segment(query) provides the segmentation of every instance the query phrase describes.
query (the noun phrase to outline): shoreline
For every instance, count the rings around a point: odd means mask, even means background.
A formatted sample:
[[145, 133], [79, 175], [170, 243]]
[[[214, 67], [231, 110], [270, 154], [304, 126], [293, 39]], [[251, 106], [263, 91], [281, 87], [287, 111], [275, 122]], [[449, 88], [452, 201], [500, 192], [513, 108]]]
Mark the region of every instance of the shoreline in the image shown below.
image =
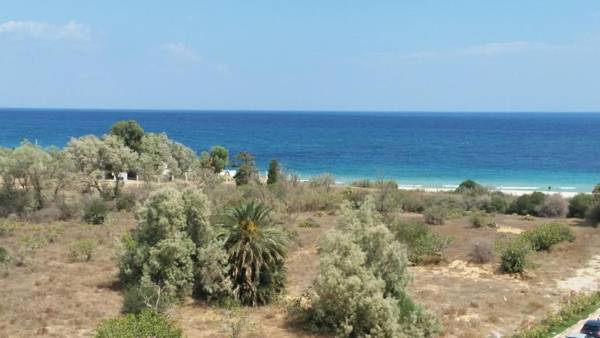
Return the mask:
[[[543, 193], [547, 195], [552, 195], [557, 194], [565, 198], [572, 198], [578, 194], [583, 193], [589, 194], [589, 192], [565, 191], [541, 190], [533, 189], [529, 190], [519, 189], [514, 189], [514, 187], [504, 188], [496, 187], [494, 188], [490, 188], [490, 192], [500, 192], [508, 195], [515, 196], [521, 196], [526, 194], [530, 194], [534, 192], [539, 192]], [[434, 187], [424, 187], [410, 186], [404, 185], [402, 186], [398, 186], [399, 190], [419, 191], [432, 192], [450, 192], [455, 190], [455, 188], [445, 187], [440, 188]]]
[[[499, 192], [513, 196], [520, 196], [536, 192], [540, 192], [547, 195], [552, 195], [557, 194], [565, 198], [571, 198], [579, 194], [592, 194], [591, 190], [587, 191], [580, 191], [575, 187], [551, 187], [555, 190], [542, 189], [537, 186], [501, 186], [503, 185], [497, 186], [483, 185], [491, 192]], [[460, 185], [454, 184], [448, 184], [440, 186], [430, 186], [418, 184], [398, 184], [398, 190], [433, 192], [452, 192]], [[336, 180], [334, 185], [352, 187], [352, 181], [346, 181]], [[300, 182], [309, 182], [316, 175], [300, 179]], [[398, 182], [398, 181], [391, 179], [390, 181]], [[377, 179], [371, 181], [377, 181]]]

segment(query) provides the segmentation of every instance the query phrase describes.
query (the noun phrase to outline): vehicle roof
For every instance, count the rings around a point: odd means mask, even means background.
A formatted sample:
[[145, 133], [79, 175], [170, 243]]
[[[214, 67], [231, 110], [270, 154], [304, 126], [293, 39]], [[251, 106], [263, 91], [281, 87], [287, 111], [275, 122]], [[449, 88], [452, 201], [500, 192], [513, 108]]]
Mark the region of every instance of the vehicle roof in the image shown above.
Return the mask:
[[584, 323], [587, 325], [587, 324], [596, 325], [600, 325], [600, 320], [588, 320]]

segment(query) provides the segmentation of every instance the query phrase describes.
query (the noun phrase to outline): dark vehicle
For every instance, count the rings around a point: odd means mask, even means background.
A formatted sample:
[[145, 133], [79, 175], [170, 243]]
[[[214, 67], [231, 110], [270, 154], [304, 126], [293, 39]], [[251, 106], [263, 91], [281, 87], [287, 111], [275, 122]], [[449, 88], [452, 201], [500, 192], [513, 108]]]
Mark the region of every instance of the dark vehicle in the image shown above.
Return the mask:
[[580, 332], [585, 334], [593, 338], [600, 338], [600, 320], [587, 320]]

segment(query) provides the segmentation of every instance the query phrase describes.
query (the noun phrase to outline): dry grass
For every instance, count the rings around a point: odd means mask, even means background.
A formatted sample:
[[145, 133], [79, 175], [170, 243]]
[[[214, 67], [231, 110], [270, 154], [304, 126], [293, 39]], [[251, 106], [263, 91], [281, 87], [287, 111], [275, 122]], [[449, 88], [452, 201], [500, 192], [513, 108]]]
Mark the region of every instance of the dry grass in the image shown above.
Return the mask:
[[[23, 247], [23, 238], [53, 237], [53, 241], [46, 241], [25, 257], [21, 266], [11, 264], [6, 275], [0, 277], [0, 337], [89, 337], [100, 320], [119, 315], [122, 299], [119, 288], [115, 287], [117, 269], [113, 260], [121, 234], [135, 225], [132, 214], [118, 214], [113, 219], [118, 220], [107, 226], [92, 226], [74, 222], [19, 226], [14, 232], [0, 239], [0, 244], [13, 254]], [[445, 254], [445, 261], [438, 265], [411, 268], [415, 278], [409, 290], [415, 301], [437, 312], [444, 322], [447, 337], [485, 337], [493, 333], [510, 334], [524, 321], [538, 319], [557, 305], [561, 295], [569, 291], [558, 288], [558, 282], [573, 276], [596, 254], [595, 250], [600, 244], [600, 233], [594, 228], [574, 227], [577, 238], [574, 243], [560, 243], [552, 251], [533, 254], [532, 260], [536, 266], [523, 277], [502, 275], [497, 272], [497, 263], [479, 264], [468, 263], [469, 246], [473, 239], [485, 238], [491, 241], [516, 234], [498, 231], [494, 228], [473, 229], [467, 217], [447, 221], [445, 225], [432, 227], [433, 231], [452, 236], [454, 240]], [[287, 263], [289, 296], [297, 296], [310, 285], [318, 270], [317, 242], [320, 237], [336, 224], [336, 216], [312, 213], [294, 214], [286, 224], [297, 233], [297, 241], [290, 253]], [[223, 337], [224, 311], [190, 299], [173, 312], [173, 316], [189, 337]], [[252, 324], [246, 332], [247, 337], [314, 337], [291, 326], [287, 321], [283, 303], [248, 309], [248, 322]], [[68, 256], [71, 242], [90, 238], [97, 242], [93, 260], [88, 262], [72, 262]], [[517, 216], [498, 215], [496, 219], [499, 227], [526, 230], [549, 220], [543, 219], [525, 220]], [[321, 226], [313, 228], [298, 228], [298, 220], [313, 218]], [[57, 236], [48, 232], [53, 228], [62, 229], [62, 233]], [[419, 214], [407, 214], [402, 217], [416, 218]]]

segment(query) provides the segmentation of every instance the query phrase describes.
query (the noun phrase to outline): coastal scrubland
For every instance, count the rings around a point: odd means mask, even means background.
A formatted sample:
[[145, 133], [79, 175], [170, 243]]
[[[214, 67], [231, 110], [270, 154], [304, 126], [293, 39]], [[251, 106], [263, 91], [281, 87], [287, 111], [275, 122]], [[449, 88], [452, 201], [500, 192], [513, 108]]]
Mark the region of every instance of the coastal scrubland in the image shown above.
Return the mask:
[[600, 283], [599, 237], [597, 226], [600, 219], [600, 189], [568, 199], [536, 192], [516, 197], [491, 190], [469, 179], [452, 192], [400, 191], [395, 181], [364, 180], [345, 185], [336, 184], [333, 176], [325, 174], [303, 182], [273, 159], [269, 166], [268, 177], [260, 177], [253, 155], [245, 151], [231, 157], [226, 147], [216, 146], [200, 154], [162, 134], [147, 133], [135, 121], [120, 121], [104, 135], [73, 138], [65, 148], [43, 148], [26, 141], [14, 149], [0, 149], [0, 299], [0, 336], [190, 337], [474, 337], [526, 335], [544, 319], [576, 301], [589, 307], [594, 301], [580, 301]]

